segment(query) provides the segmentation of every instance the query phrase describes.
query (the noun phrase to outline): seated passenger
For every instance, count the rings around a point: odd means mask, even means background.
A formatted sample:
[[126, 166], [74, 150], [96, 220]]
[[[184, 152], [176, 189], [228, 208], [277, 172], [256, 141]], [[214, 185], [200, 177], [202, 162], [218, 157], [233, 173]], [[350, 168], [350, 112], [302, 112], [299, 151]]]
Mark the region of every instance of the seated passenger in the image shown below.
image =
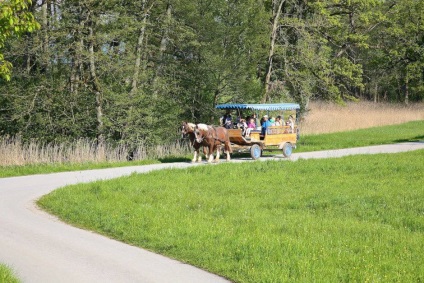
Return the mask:
[[256, 124], [254, 120], [254, 118], [250, 118], [248, 122], [248, 128], [254, 129], [256, 128]]
[[272, 125], [268, 119], [268, 115], [264, 115], [263, 117], [263, 121], [262, 126], [261, 135], [265, 135], [268, 127], [270, 127]]
[[290, 127], [289, 132], [290, 133], [294, 133], [294, 119], [292, 115], [291, 116], [290, 114], [289, 119], [286, 123], [286, 125]]
[[275, 122], [275, 126], [283, 126], [284, 124], [284, 122], [281, 118], [281, 116], [277, 116]]
[[253, 118], [250, 118], [246, 121], [248, 121], [247, 126], [246, 133], [245, 131], [245, 136], [248, 137], [250, 136], [250, 133], [252, 129], [256, 129], [256, 125]]
[[245, 120], [246, 119], [242, 119], [242, 117], [239, 122], [237, 124], [237, 128], [242, 129], [242, 135], [245, 136], [246, 134], [246, 133], [248, 126]]
[[257, 113], [253, 113], [252, 119], [253, 117], [256, 128], [257, 129], [259, 130], [259, 128], [261, 125], [261, 124], [256, 114]]

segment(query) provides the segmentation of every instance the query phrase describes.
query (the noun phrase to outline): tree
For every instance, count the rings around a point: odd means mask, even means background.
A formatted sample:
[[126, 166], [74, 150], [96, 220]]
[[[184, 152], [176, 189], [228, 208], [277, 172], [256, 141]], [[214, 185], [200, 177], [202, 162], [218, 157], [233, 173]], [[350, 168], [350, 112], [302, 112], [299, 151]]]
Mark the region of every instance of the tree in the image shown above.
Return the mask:
[[4, 46], [8, 38], [13, 37], [17, 37], [27, 32], [31, 32], [39, 28], [40, 26], [35, 20], [32, 14], [28, 11], [28, 7], [31, 6], [32, 2], [31, 0], [5, 0], [0, 2], [0, 77], [8, 81], [10, 81], [12, 64], [3, 58], [5, 57], [1, 52], [1, 50]]
[[415, 0], [407, 0], [403, 1], [387, 1], [382, 9], [385, 15], [385, 20], [381, 23], [381, 27], [376, 33], [372, 44], [375, 48], [373, 59], [368, 65], [371, 70], [380, 70], [381, 84], [379, 89], [387, 99], [396, 100], [403, 100], [407, 105], [410, 100], [421, 100], [424, 96], [423, 78], [424, 68], [424, 8], [421, 1]]
[[368, 48], [369, 34], [373, 29], [376, 22], [381, 19], [380, 12], [377, 8], [382, 2], [378, 0], [368, 1], [361, 0], [343, 1], [335, 0], [317, 1], [273, 0], [267, 2], [271, 20], [270, 25], [270, 50], [263, 75], [265, 87], [262, 101], [294, 100], [301, 104], [303, 109], [307, 108], [309, 98], [313, 97], [331, 100], [355, 99], [364, 87], [363, 80], [363, 67], [360, 55], [362, 50]]
[[[125, 144], [131, 148], [142, 144], [158, 144], [178, 139], [177, 128], [181, 120], [214, 123], [218, 114], [214, 107], [216, 103], [239, 102], [265, 102], [296, 101], [306, 110], [311, 98], [342, 101], [347, 99], [387, 97], [392, 100], [422, 100], [424, 91], [423, 82], [423, 9], [419, 0], [396, 1], [392, 0], [331, 0], [317, 1], [295, 0], [87, 0], [41, 0], [35, 1], [9, 0], [0, 2], [1, 13], [2, 61], [3, 79], [0, 79], [0, 134], [19, 134], [25, 139], [37, 138], [46, 141], [65, 140], [83, 137]], [[21, 24], [17, 25], [16, 18], [37, 20], [42, 24], [27, 25], [26, 32]], [[10, 62], [14, 67], [14, 79], [6, 83], [5, 79], [10, 77]], [[31, 33], [27, 32], [37, 27], [41, 29]], [[16, 11], [10, 15], [12, 5]]]

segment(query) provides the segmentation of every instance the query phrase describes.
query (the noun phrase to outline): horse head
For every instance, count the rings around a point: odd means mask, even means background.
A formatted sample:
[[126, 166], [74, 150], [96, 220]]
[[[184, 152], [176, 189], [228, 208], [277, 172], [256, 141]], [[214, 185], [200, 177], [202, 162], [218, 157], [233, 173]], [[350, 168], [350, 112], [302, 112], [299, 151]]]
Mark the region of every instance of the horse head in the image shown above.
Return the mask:
[[206, 124], [197, 124], [194, 131], [195, 135], [196, 142], [198, 143], [202, 143], [206, 136], [207, 136], [209, 128], [208, 127]]
[[196, 125], [192, 123], [187, 122], [183, 121], [185, 122], [182, 122], [181, 129], [182, 136], [184, 136], [190, 133], [193, 133], [195, 129]]

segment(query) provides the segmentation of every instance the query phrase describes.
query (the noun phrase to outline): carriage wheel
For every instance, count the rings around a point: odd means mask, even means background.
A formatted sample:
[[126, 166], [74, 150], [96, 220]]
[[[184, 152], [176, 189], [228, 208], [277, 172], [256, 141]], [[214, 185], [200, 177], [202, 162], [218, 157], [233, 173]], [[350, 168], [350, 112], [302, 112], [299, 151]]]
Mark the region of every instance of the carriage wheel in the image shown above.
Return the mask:
[[256, 160], [257, 159], [261, 157], [262, 153], [261, 147], [257, 144], [253, 144], [251, 148], [250, 147], [250, 152], [252, 159]]
[[283, 151], [283, 155], [286, 157], [290, 157], [292, 153], [293, 148], [291, 143], [287, 142], [288, 143], [285, 143], [282, 149]]

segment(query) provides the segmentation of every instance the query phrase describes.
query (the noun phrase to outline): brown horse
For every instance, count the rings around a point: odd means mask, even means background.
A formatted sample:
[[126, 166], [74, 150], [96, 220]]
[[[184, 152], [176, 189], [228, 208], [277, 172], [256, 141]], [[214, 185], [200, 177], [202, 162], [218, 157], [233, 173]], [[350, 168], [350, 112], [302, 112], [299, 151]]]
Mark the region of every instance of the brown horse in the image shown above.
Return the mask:
[[228, 132], [224, 127], [219, 127], [209, 126], [205, 124], [197, 124], [194, 132], [197, 143], [201, 143], [207, 145], [209, 149], [209, 157], [208, 162], [213, 162], [213, 153], [216, 149], [216, 156], [215, 161], [218, 162], [219, 160], [221, 147], [224, 146], [224, 150], [227, 156], [227, 161], [231, 160], [230, 159], [230, 153], [232, 153]]
[[192, 160], [192, 162], [197, 162], [195, 161], [201, 162], [202, 158], [202, 157], [199, 152], [200, 147], [203, 145], [203, 152], [205, 156], [206, 159], [208, 159], [208, 153], [205, 144], [199, 143], [195, 140], [195, 133], [194, 133], [196, 126], [195, 124], [186, 122], [182, 122], [181, 128], [181, 132], [183, 136], [188, 135], [190, 142], [194, 149], [194, 156]]

